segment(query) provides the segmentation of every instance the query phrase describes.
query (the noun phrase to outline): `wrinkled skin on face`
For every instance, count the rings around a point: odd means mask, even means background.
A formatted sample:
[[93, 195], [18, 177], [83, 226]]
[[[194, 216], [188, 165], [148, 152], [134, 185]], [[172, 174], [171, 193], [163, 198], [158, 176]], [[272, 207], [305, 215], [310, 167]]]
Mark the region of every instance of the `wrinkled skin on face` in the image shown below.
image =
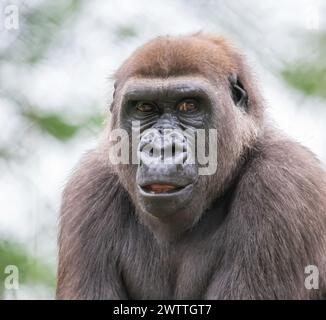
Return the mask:
[[[125, 96], [122, 105], [121, 119], [125, 129], [130, 132], [130, 122], [136, 120], [140, 121], [140, 156], [142, 161], [137, 167], [136, 177], [132, 180], [136, 182], [134, 187], [141, 210], [164, 220], [175, 214], [182, 216], [188, 214], [192, 199], [201, 192], [197, 164], [187, 164], [186, 137], [181, 134], [185, 129], [193, 133], [197, 129], [208, 129], [211, 112], [211, 101], [204, 86], [202, 79], [181, 79], [172, 80], [156, 79], [155, 81], [133, 80], [127, 83]], [[145, 160], [151, 156], [151, 152], [157, 152], [158, 155], [162, 155], [164, 161], [157, 161], [147, 164]], [[137, 110], [137, 101], [144, 101], [152, 107], [146, 111]], [[157, 129], [156, 135], [152, 137], [145, 133], [150, 129]], [[152, 149], [146, 150], [142, 149], [151, 142]], [[171, 161], [176, 160], [177, 164], [167, 163], [170, 157]], [[174, 136], [169, 139], [169, 129]], [[197, 207], [198, 211], [203, 208]], [[170, 155], [167, 150], [171, 150]], [[180, 133], [177, 137], [176, 132]]]

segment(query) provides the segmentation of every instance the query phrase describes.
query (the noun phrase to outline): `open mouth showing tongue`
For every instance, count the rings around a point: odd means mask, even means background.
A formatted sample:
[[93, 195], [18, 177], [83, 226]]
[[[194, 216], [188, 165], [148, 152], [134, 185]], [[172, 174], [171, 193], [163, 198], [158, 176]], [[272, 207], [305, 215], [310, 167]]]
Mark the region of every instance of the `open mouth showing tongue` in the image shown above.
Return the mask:
[[151, 193], [156, 194], [167, 193], [171, 193], [179, 190], [183, 188], [178, 186], [166, 184], [151, 184], [143, 187], [144, 190]]

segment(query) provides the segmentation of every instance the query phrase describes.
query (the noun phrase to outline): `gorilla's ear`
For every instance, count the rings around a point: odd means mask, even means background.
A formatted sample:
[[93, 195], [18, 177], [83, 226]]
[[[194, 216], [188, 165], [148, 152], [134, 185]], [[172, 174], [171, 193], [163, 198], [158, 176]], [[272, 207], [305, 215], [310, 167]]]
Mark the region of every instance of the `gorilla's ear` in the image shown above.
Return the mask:
[[114, 104], [113, 101], [110, 105], [109, 110], [112, 114], [113, 111], [113, 108]]
[[118, 85], [116, 80], [114, 83], [114, 88], [112, 96], [112, 102], [110, 106], [110, 109], [109, 109], [111, 113], [113, 111], [114, 101], [115, 95], [116, 97], [116, 90]]
[[236, 74], [235, 76], [235, 74], [229, 77], [229, 79], [231, 88], [231, 92], [232, 98], [236, 106], [237, 106], [244, 109], [244, 110], [248, 111], [248, 95], [243, 85]]

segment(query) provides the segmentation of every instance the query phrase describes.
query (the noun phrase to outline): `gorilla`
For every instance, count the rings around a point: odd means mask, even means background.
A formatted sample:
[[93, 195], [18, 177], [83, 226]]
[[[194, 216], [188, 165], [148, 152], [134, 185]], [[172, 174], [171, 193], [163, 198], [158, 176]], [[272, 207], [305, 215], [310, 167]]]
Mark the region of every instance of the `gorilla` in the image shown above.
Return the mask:
[[[60, 223], [57, 299], [320, 299], [325, 297], [326, 255], [326, 176], [320, 163], [311, 152], [276, 129], [265, 115], [263, 99], [250, 69], [236, 47], [223, 37], [201, 33], [178, 37], [166, 36], [156, 38], [135, 51], [116, 72], [109, 125], [97, 147], [83, 157], [66, 186], [63, 196]], [[307, 287], [307, 268], [315, 265], [317, 272], [317, 287]], [[127, 134], [118, 139], [111, 134], [121, 129]], [[123, 147], [113, 158], [112, 153], [118, 145]], [[204, 131], [204, 139], [199, 140], [199, 130]], [[208, 163], [197, 159], [207, 155]], [[128, 161], [118, 161], [122, 153]], [[135, 134], [135, 122], [140, 130]]]

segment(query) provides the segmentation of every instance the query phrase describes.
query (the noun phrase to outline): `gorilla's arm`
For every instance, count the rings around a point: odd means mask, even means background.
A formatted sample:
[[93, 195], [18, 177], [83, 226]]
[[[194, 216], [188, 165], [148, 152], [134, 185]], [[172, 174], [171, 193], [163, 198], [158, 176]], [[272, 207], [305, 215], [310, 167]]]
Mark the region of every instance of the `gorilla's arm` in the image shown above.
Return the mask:
[[57, 298], [62, 299], [126, 299], [127, 297], [121, 276], [118, 271], [119, 257], [118, 248], [120, 244], [119, 238], [124, 231], [123, 218], [126, 213], [132, 211], [127, 194], [121, 187], [116, 176], [111, 171], [109, 167], [100, 161], [97, 152], [93, 151], [83, 159], [65, 189], [61, 214], [61, 232], [59, 236], [59, 262], [58, 277]]
[[222, 272], [218, 272], [207, 293], [207, 298], [234, 299], [300, 299], [307, 297], [307, 290], [304, 284], [305, 279], [308, 275], [304, 273], [307, 265], [316, 265], [319, 269], [319, 290], [311, 289], [308, 295], [312, 298], [320, 298], [325, 292], [325, 254], [326, 220], [325, 209], [326, 189], [324, 176], [319, 163], [309, 151], [299, 145], [286, 140], [271, 140], [267, 137], [258, 147], [241, 178], [234, 193], [234, 198], [228, 213], [223, 230], [223, 242], [225, 246], [225, 254], [221, 268]]

